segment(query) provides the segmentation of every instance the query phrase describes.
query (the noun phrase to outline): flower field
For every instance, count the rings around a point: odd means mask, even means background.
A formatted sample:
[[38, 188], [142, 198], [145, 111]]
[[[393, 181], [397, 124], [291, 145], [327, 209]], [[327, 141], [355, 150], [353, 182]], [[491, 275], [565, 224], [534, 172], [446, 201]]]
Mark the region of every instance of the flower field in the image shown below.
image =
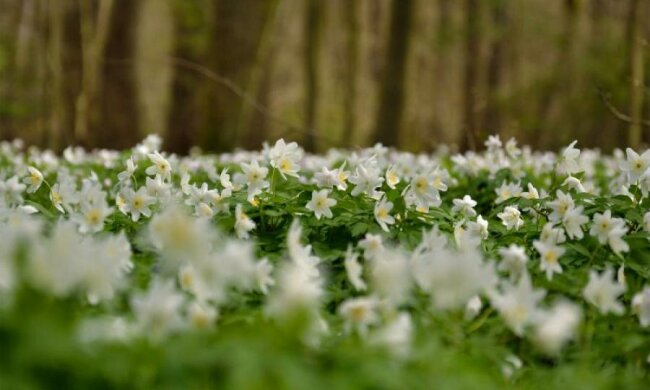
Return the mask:
[[151, 135], [129, 151], [66, 149], [62, 155], [25, 147], [18, 141], [0, 145], [0, 384], [2, 388], [324, 388], [646, 388], [650, 363], [650, 151], [618, 150], [609, 155], [572, 143], [556, 153], [534, 151], [493, 135], [485, 143], [485, 151], [454, 154], [443, 148], [432, 154], [403, 153], [380, 146], [356, 150], [331, 150], [318, 156], [305, 153], [296, 143], [280, 140], [254, 152], [181, 156], [160, 152], [161, 139]]

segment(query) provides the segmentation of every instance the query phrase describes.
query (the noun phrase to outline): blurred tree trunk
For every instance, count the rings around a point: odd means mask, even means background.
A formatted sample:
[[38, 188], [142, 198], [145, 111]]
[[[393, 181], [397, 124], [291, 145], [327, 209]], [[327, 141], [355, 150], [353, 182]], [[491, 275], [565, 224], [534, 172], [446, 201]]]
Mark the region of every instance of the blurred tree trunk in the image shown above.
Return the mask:
[[641, 143], [643, 134], [642, 129], [643, 113], [644, 87], [644, 63], [643, 54], [644, 48], [643, 25], [642, 21], [645, 13], [646, 0], [630, 0], [629, 7], [628, 21], [629, 33], [628, 32], [629, 48], [630, 80], [629, 89], [629, 101], [630, 123], [628, 131], [628, 145], [633, 148], [638, 148]]
[[383, 73], [383, 83], [381, 89], [380, 102], [376, 117], [374, 135], [374, 140], [388, 146], [398, 146], [400, 125], [403, 113], [406, 65], [411, 38], [410, 34], [412, 19], [413, 0], [393, 0], [392, 5], [388, 47], [385, 53], [385, 59]]
[[[207, 112], [200, 103], [199, 98], [206, 98], [205, 93], [207, 88], [214, 88], [213, 84], [187, 69], [176, 66], [173, 73], [171, 105], [169, 112], [165, 149], [177, 153], [187, 153], [191, 147], [197, 143], [201, 123], [205, 125]], [[205, 41], [205, 30], [207, 23], [204, 16], [206, 13], [201, 0], [178, 0], [173, 2], [173, 11], [175, 28], [174, 39], [174, 57], [196, 63], [202, 63], [204, 59], [202, 47], [196, 43]]]
[[79, 31], [80, 21], [80, 15], [79, 8], [73, 3], [67, 0], [47, 2], [48, 22], [48, 29], [45, 33], [47, 38], [49, 71], [47, 77], [50, 95], [49, 104], [49, 130], [47, 140], [47, 144], [55, 150], [60, 150], [64, 145], [74, 142], [74, 103], [81, 85], [81, 39]]
[[439, 136], [446, 131], [441, 117], [444, 107], [441, 108], [441, 103], [445, 101], [445, 94], [444, 87], [449, 74], [449, 62], [450, 58], [449, 51], [452, 37], [451, 24], [451, 0], [438, 0], [437, 5], [437, 17], [435, 21], [436, 25], [433, 50], [434, 55], [433, 68], [433, 73], [432, 100], [434, 104], [432, 108], [430, 127], [431, 141], [426, 147], [434, 147], [433, 140], [438, 138], [438, 142], [441, 142]]
[[505, 53], [506, 47], [506, 35], [509, 23], [508, 4], [508, 0], [492, 0], [490, 12], [490, 16], [495, 34], [490, 46], [487, 74], [487, 90], [488, 94], [485, 121], [485, 129], [491, 134], [502, 132], [502, 116], [500, 100], [501, 90], [503, 81]]
[[305, 56], [304, 60], [305, 72], [305, 128], [307, 132], [304, 144], [305, 150], [313, 152], [316, 150], [316, 129], [319, 92], [319, 77], [320, 55], [322, 39], [322, 31], [323, 7], [324, 3], [320, 0], [307, 0], [304, 24], [305, 47], [304, 48]]
[[63, 73], [63, 65], [64, 15], [65, 7], [61, 4], [54, 5], [51, 0], [48, 4], [48, 11], [49, 17], [48, 24], [49, 28], [48, 35], [48, 45], [49, 83], [50, 100], [49, 129], [47, 140], [47, 145], [56, 150], [60, 149], [65, 143], [64, 135], [65, 117], [65, 99]]
[[[266, 13], [271, 9], [271, 3], [263, 0], [218, 0], [213, 3], [214, 27], [210, 39], [211, 67], [218, 75], [227, 79], [242, 89], [248, 84], [251, 72], [255, 62]], [[203, 147], [219, 151], [230, 150], [236, 143], [239, 114], [242, 104], [246, 104], [244, 96], [239, 96], [221, 84], [211, 84], [211, 89], [205, 102], [207, 106], [200, 108], [209, 112], [206, 125], [202, 126], [200, 140]]]
[[81, 13], [80, 22], [82, 70], [82, 83], [80, 92], [76, 98], [74, 136], [76, 142], [87, 144], [89, 135], [89, 125], [94, 122], [96, 100], [98, 96], [99, 73], [102, 63], [101, 55], [104, 51], [109, 31], [112, 10], [113, 0], [100, 0], [96, 10], [91, 1], [83, 1], [79, 3]]
[[466, 29], [464, 67], [464, 102], [463, 109], [464, 115], [463, 138], [461, 146], [462, 150], [475, 149], [479, 141], [479, 109], [478, 104], [480, 56], [480, 5], [478, 0], [465, 0]]
[[114, 6], [111, 14], [109, 32], [103, 56], [103, 62], [101, 78], [101, 97], [98, 101], [98, 113], [97, 120], [92, 127], [92, 133], [98, 136], [96, 143], [106, 147], [121, 148], [127, 148], [132, 146], [140, 139], [136, 89], [135, 67], [133, 62], [135, 41], [135, 26], [137, 19], [138, 2], [130, 0], [114, 0]]
[[344, 77], [343, 117], [344, 129], [342, 144], [346, 147], [351, 147], [356, 132], [357, 122], [356, 114], [357, 104], [357, 87], [359, 56], [359, 20], [360, 2], [356, 1], [346, 2], [347, 7], [341, 7], [343, 14], [343, 20], [345, 31], [345, 53], [346, 69]]
[[[553, 110], [558, 104], [562, 105], [573, 96], [575, 90], [576, 82], [574, 69], [575, 65], [575, 52], [577, 33], [577, 22], [578, 4], [579, 0], [564, 0], [563, 11], [562, 31], [558, 48], [556, 60], [554, 66], [554, 71], [550, 74], [550, 78], [545, 89], [541, 91], [539, 118], [544, 118], [543, 125], [551, 125], [549, 120], [552, 116]], [[537, 147], [549, 147], [554, 139], [561, 143], [567, 141], [547, 129], [539, 129], [541, 135], [537, 140]], [[562, 100], [557, 98], [562, 96]], [[569, 126], [568, 122], [565, 126]]]
[[[248, 82], [245, 89], [246, 93], [257, 101], [261, 105], [267, 108], [270, 89], [271, 73], [273, 62], [273, 42], [275, 25], [280, 0], [267, 0], [266, 9], [262, 16], [263, 17], [259, 39]], [[239, 117], [237, 122], [236, 141], [236, 146], [243, 146], [248, 149], [256, 149], [267, 138], [268, 120], [264, 115], [257, 111], [249, 104], [242, 104], [239, 113]]]

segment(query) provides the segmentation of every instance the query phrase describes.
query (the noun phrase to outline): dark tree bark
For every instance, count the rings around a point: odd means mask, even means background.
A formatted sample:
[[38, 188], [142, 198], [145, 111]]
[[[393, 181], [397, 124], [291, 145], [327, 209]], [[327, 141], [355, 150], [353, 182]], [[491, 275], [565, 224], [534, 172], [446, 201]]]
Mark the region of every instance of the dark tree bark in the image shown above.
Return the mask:
[[135, 41], [134, 37], [135, 25], [137, 18], [138, 2], [130, 0], [115, 0], [111, 17], [110, 28], [103, 57], [105, 61], [103, 62], [100, 91], [98, 119], [89, 132], [97, 136], [97, 144], [107, 147], [120, 148], [127, 148], [132, 146], [140, 139], [138, 117], [135, 75], [135, 69], [132, 63]]
[[[206, 111], [201, 109], [201, 105], [197, 98], [202, 96], [208, 82], [187, 69], [175, 66], [173, 78], [171, 104], [168, 121], [168, 134], [165, 139], [165, 149], [177, 153], [187, 153], [192, 146], [196, 144], [199, 133], [200, 124], [205, 123]], [[206, 20], [199, 16], [205, 12], [199, 0], [174, 1], [175, 32], [174, 37], [174, 57], [200, 64], [204, 62], [204, 54], [195, 43], [198, 37], [205, 33]]]
[[641, 143], [643, 134], [642, 130], [644, 91], [644, 43], [643, 18], [645, 15], [646, 0], [630, 0], [629, 7], [628, 21], [629, 33], [628, 31], [630, 76], [629, 85], [629, 102], [630, 122], [628, 130], [628, 145], [633, 148], [638, 148]]
[[344, 125], [344, 130], [342, 144], [346, 147], [350, 147], [356, 131], [357, 123], [356, 113], [357, 105], [357, 87], [359, 56], [359, 15], [360, 1], [344, 2], [348, 7], [342, 7], [343, 17], [343, 21], [345, 29], [345, 47], [346, 67], [344, 76], [345, 82], [344, 86], [343, 109], [344, 117], [343, 121]]
[[464, 116], [463, 137], [461, 147], [463, 150], [470, 149], [475, 149], [479, 141], [479, 124], [478, 91], [479, 72], [480, 66], [479, 60], [480, 48], [480, 33], [479, 29], [480, 17], [480, 5], [478, 0], [465, 0], [466, 26], [465, 50], [464, 67], [464, 103], [463, 108]]
[[[213, 22], [215, 26], [212, 32], [210, 47], [211, 67], [219, 76], [224, 77], [243, 89], [247, 84], [255, 61], [261, 34], [263, 30], [264, 14], [269, 11], [269, 2], [262, 0], [219, 0], [213, 3]], [[200, 143], [205, 149], [221, 151], [232, 149], [236, 142], [236, 131], [238, 124], [239, 114], [242, 104], [247, 104], [242, 97], [235, 94], [230, 90], [222, 85], [212, 83], [205, 102], [206, 106], [201, 108], [208, 111], [207, 123], [201, 129]]]
[[304, 21], [304, 31], [305, 39], [304, 43], [305, 61], [305, 124], [304, 126], [307, 132], [304, 144], [305, 149], [313, 152], [316, 148], [316, 134], [317, 114], [319, 95], [319, 76], [320, 52], [322, 36], [323, 2], [319, 0], [308, 0], [306, 6], [306, 13]]
[[490, 46], [487, 75], [487, 90], [488, 94], [485, 121], [485, 129], [492, 134], [502, 131], [502, 114], [499, 100], [500, 90], [502, 86], [505, 62], [506, 38], [506, 33], [508, 29], [509, 20], [507, 0], [493, 0], [490, 12], [491, 19], [495, 32], [495, 36]]
[[412, 0], [393, 0], [392, 5], [388, 49], [387, 47], [383, 73], [383, 81], [381, 89], [380, 102], [376, 117], [374, 133], [374, 140], [388, 146], [398, 146], [400, 126], [403, 113], [404, 104], [406, 63], [410, 46], [413, 2]]

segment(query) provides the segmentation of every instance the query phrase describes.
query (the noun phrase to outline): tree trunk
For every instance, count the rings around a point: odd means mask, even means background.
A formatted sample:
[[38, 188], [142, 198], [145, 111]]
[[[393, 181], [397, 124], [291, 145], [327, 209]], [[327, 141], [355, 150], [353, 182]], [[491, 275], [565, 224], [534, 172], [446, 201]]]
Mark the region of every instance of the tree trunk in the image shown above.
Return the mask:
[[490, 46], [490, 54], [488, 62], [487, 87], [488, 94], [485, 121], [485, 128], [490, 134], [502, 132], [502, 114], [499, 100], [502, 86], [506, 43], [506, 33], [508, 29], [509, 20], [508, 15], [508, 0], [493, 0], [491, 7], [491, 18], [495, 32], [495, 36]]
[[135, 71], [134, 57], [135, 31], [135, 25], [137, 18], [138, 2], [130, 0], [115, 0], [110, 22], [108, 37], [103, 56], [103, 63], [101, 79], [101, 97], [98, 101], [98, 121], [92, 125], [92, 131], [97, 137], [98, 144], [105, 147], [126, 148], [133, 146], [141, 137], [138, 118]]
[[[270, 89], [271, 71], [273, 63], [273, 41], [275, 24], [280, 0], [267, 0], [258, 43], [249, 78], [245, 90], [248, 95], [255, 99], [261, 105], [267, 108]], [[268, 119], [258, 112], [249, 104], [242, 104], [239, 113], [237, 124], [236, 145], [251, 149], [257, 149], [266, 138], [268, 126]]]
[[343, 22], [345, 30], [345, 54], [346, 68], [344, 78], [343, 115], [343, 131], [344, 129], [342, 144], [346, 147], [351, 147], [356, 132], [357, 122], [356, 114], [357, 104], [357, 85], [359, 58], [359, 17], [360, 1], [345, 2], [347, 6], [342, 7], [343, 17]]
[[388, 146], [398, 146], [400, 126], [403, 112], [405, 87], [404, 83], [406, 70], [406, 63], [409, 50], [413, 0], [393, 0], [392, 4], [389, 41], [384, 64], [383, 77], [383, 82], [381, 90], [380, 101], [375, 123], [374, 140]]
[[313, 152], [316, 148], [316, 129], [319, 92], [319, 75], [320, 55], [322, 28], [323, 1], [319, 0], [308, 0], [306, 7], [306, 15], [304, 21], [304, 31], [305, 39], [304, 43], [305, 59], [305, 124], [304, 126], [307, 132], [304, 144], [305, 150]]
[[100, 0], [96, 12], [92, 3], [88, 1], [79, 2], [81, 12], [80, 23], [82, 70], [82, 81], [80, 93], [77, 97], [75, 107], [75, 118], [74, 135], [75, 141], [87, 145], [89, 134], [89, 125], [94, 122], [96, 100], [98, 91], [99, 73], [102, 63], [101, 55], [104, 51], [109, 31], [112, 10], [113, 0]]
[[644, 97], [644, 63], [643, 54], [644, 34], [642, 21], [645, 14], [644, 8], [647, 0], [630, 0], [629, 17], [629, 42], [630, 46], [629, 51], [630, 76], [629, 95], [629, 103], [630, 121], [628, 137], [628, 145], [633, 148], [638, 148], [642, 140], [643, 103]]
[[464, 114], [463, 139], [461, 146], [462, 150], [471, 149], [475, 149], [479, 141], [479, 122], [478, 93], [480, 46], [480, 33], [479, 29], [480, 19], [480, 5], [478, 0], [465, 0], [466, 25], [464, 79], [464, 103], [463, 110]]
[[[263, 28], [264, 14], [268, 12], [270, 3], [262, 0], [219, 0], [214, 3], [214, 29], [212, 33], [210, 45], [212, 67], [218, 75], [227, 79], [242, 89], [248, 84], [251, 73], [256, 57]], [[209, 111], [206, 125], [202, 126], [201, 143], [204, 148], [220, 151], [229, 150], [236, 144], [236, 131], [238, 124], [239, 114], [242, 104], [247, 104], [242, 97], [220, 84], [211, 84], [208, 96], [202, 109]]]

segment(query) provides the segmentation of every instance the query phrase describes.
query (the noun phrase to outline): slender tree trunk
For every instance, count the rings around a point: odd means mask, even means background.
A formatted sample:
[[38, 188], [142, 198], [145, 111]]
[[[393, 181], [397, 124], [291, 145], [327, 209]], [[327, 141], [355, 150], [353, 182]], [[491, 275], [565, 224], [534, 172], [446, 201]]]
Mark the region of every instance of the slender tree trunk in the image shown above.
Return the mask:
[[644, 88], [644, 47], [643, 26], [642, 22], [645, 12], [646, 0], [630, 0], [629, 17], [629, 41], [630, 45], [629, 54], [630, 72], [629, 103], [630, 121], [628, 137], [628, 145], [633, 148], [638, 148], [641, 144], [643, 132], [642, 131]]
[[[431, 108], [430, 125], [429, 123], [431, 138], [434, 139], [446, 133], [450, 129], [445, 129], [444, 122], [441, 118], [444, 112], [445, 108], [442, 104], [445, 100], [445, 88], [449, 73], [449, 61], [450, 57], [449, 53], [451, 37], [451, 0], [438, 0], [437, 5], [437, 18], [435, 21], [437, 27], [435, 31], [434, 44], [432, 48], [434, 54], [433, 67], [433, 84], [431, 90], [433, 106]], [[449, 139], [445, 136], [444, 139], [449, 142]], [[429, 144], [428, 147], [433, 147], [433, 144]], [[441, 142], [440, 137], [437, 141]]]
[[344, 130], [342, 144], [346, 147], [350, 147], [354, 138], [357, 125], [356, 111], [357, 107], [357, 85], [359, 58], [359, 18], [360, 2], [356, 1], [346, 2], [346, 6], [342, 7], [343, 17], [343, 21], [345, 29], [345, 46], [346, 68], [344, 77], [345, 81], [343, 102]]
[[87, 144], [88, 140], [88, 130], [95, 113], [94, 109], [97, 97], [99, 72], [101, 68], [101, 55], [104, 51], [108, 36], [112, 10], [113, 0], [100, 0], [98, 8], [95, 13], [90, 1], [80, 1], [81, 15], [80, 19], [82, 67], [82, 81], [81, 90], [76, 100], [76, 105], [74, 135], [75, 141]]
[[47, 140], [48, 146], [56, 150], [60, 149], [65, 143], [64, 135], [65, 117], [65, 96], [63, 75], [64, 61], [63, 57], [64, 23], [65, 4], [54, 4], [54, 0], [48, 3], [49, 22], [48, 41], [48, 55], [50, 89], [50, 101], [49, 130]]
[[101, 79], [101, 99], [98, 99], [98, 115], [97, 122], [93, 124], [91, 131], [98, 136], [98, 144], [105, 147], [124, 148], [133, 146], [141, 137], [138, 117], [135, 70], [134, 62], [135, 25], [137, 18], [138, 2], [130, 0], [114, 0], [113, 12], [111, 13], [108, 37], [102, 59], [104, 58]]
[[[543, 126], [549, 126], [551, 122], [549, 119], [551, 118], [557, 103], [563, 104], [566, 98], [572, 96], [575, 90], [575, 52], [577, 33], [578, 0], [564, 0], [563, 12], [562, 32], [558, 48], [554, 70], [546, 87], [541, 93], [539, 114], [540, 122]], [[541, 135], [537, 140], [537, 147], [548, 147], [556, 137], [555, 134], [547, 129], [541, 129]], [[561, 95], [564, 99], [556, 99]]]
[[508, 0], [493, 0], [491, 7], [491, 18], [495, 32], [495, 36], [490, 46], [490, 54], [488, 62], [487, 87], [488, 95], [485, 122], [485, 127], [488, 132], [493, 133], [499, 133], [502, 129], [502, 114], [499, 100], [502, 86], [506, 43], [506, 33], [508, 29], [509, 20], [508, 15]]
[[464, 137], [461, 146], [462, 150], [471, 149], [475, 149], [479, 141], [479, 123], [478, 92], [480, 48], [480, 33], [479, 29], [480, 19], [480, 5], [478, 0], [465, 0], [466, 26], [464, 69], [464, 124], [463, 129]]
[[[187, 153], [192, 146], [198, 143], [199, 130], [201, 125], [207, 123], [206, 114], [208, 110], [204, 108], [198, 98], [206, 98], [205, 93], [208, 88], [214, 88], [214, 86], [199, 76], [183, 68], [175, 67], [173, 75], [171, 105], [168, 120], [168, 132], [165, 138], [165, 149], [177, 153]], [[195, 43], [197, 39], [205, 38], [207, 21], [199, 18], [200, 22], [195, 21], [198, 15], [203, 15], [207, 14], [198, 0], [186, 0], [182, 2], [175, 2], [173, 11], [175, 27], [174, 40], [174, 57], [179, 58], [195, 63], [202, 63], [206, 60]]]
[[413, 2], [412, 0], [393, 0], [392, 4], [389, 41], [386, 54], [379, 108], [376, 116], [374, 138], [376, 142], [380, 142], [387, 146], [398, 146], [400, 128], [404, 104], [406, 63], [410, 46]]
[[[249, 78], [245, 90], [248, 95], [255, 98], [257, 102], [266, 107], [270, 84], [273, 55], [273, 44], [274, 32], [280, 0], [267, 0], [266, 5], [266, 9], [263, 14], [261, 30]], [[266, 118], [256, 113], [253, 107], [249, 104], [242, 104], [240, 108], [236, 134], [237, 138], [236, 146], [243, 146], [249, 149], [258, 148], [266, 138], [266, 130], [268, 126], [265, 122]]]
[[305, 127], [307, 134], [304, 143], [305, 149], [312, 152], [316, 150], [316, 129], [319, 99], [319, 74], [320, 56], [322, 36], [323, 2], [320, 0], [307, 0], [306, 9], [306, 15], [304, 20], [305, 52]]
[[[269, 10], [269, 3], [263, 0], [219, 0], [214, 2], [214, 29], [211, 34], [210, 42], [211, 66], [218, 75], [227, 79], [241, 88], [248, 85], [263, 29], [264, 14]], [[207, 124], [201, 128], [200, 143], [207, 149], [220, 151], [229, 150], [236, 144], [237, 139], [236, 135], [237, 123], [242, 104], [247, 104], [242, 97], [232, 93], [232, 91], [219, 84], [211, 84], [209, 93], [202, 109], [208, 110]]]

